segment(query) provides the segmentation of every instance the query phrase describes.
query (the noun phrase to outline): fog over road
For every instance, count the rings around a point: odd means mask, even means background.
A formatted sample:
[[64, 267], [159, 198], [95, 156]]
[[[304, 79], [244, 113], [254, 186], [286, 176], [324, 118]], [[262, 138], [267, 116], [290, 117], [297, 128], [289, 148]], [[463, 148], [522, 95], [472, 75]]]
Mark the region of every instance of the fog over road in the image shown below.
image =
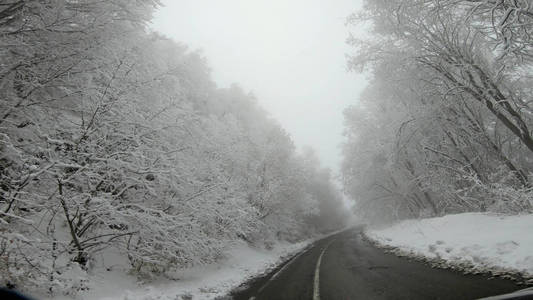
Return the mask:
[[315, 300], [340, 299], [472, 299], [506, 293], [524, 288], [508, 280], [492, 279], [483, 275], [465, 275], [459, 272], [433, 268], [423, 263], [395, 256], [373, 246], [362, 239], [360, 227], [333, 235], [318, 241], [285, 264], [264, 277], [253, 280], [232, 295], [234, 300], [265, 299], [311, 299]]

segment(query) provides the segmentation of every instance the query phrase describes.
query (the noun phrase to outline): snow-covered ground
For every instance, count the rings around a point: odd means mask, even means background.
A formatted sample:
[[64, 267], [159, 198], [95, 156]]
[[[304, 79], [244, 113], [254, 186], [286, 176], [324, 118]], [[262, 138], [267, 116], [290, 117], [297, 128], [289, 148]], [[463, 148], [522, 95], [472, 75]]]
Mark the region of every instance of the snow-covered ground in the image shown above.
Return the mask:
[[[226, 259], [216, 264], [179, 271], [172, 275], [175, 280], [166, 279], [144, 284], [138, 282], [136, 278], [125, 273], [126, 266], [121, 263], [111, 254], [106, 259], [112, 263], [106, 263], [96, 268], [92, 275], [87, 277], [87, 285], [90, 290], [79, 292], [75, 298], [64, 296], [54, 296], [53, 299], [104, 300], [172, 300], [191, 299], [195, 300], [210, 299], [225, 295], [234, 288], [248, 280], [276, 266], [293, 254], [297, 253], [310, 244], [312, 240], [295, 244], [281, 243], [276, 244], [272, 250], [256, 249], [244, 244], [237, 245], [230, 250]], [[110, 271], [106, 270], [112, 265]]]
[[477, 269], [489, 271], [519, 273], [526, 277], [533, 278], [533, 215], [506, 216], [493, 214], [471, 213], [463, 213], [441, 217], [416, 220], [407, 220], [385, 228], [370, 228], [365, 231], [366, 236], [380, 245], [394, 247], [405, 254], [443, 260], [454, 265], [468, 265]]

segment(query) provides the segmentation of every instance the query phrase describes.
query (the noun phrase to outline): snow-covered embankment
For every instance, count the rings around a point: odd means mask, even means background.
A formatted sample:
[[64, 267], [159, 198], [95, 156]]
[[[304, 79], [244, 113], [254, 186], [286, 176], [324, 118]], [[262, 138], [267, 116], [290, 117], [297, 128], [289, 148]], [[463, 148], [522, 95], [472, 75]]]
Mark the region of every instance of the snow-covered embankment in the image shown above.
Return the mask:
[[471, 213], [465, 213], [434, 218], [402, 221], [392, 226], [384, 228], [369, 228], [365, 233], [367, 237], [379, 246], [392, 248], [395, 253], [429, 260], [439, 266], [457, 268], [471, 272], [490, 272], [496, 275], [513, 274], [526, 278], [529, 283], [533, 283], [533, 215], [506, 216], [493, 214]]
[[108, 272], [101, 269], [87, 279], [90, 290], [78, 293], [76, 297], [60, 296], [54, 296], [54, 299], [67, 300], [162, 300], [188, 299], [201, 300], [214, 299], [227, 294], [233, 289], [250, 279], [270, 270], [311, 244], [315, 240], [311, 239], [303, 242], [293, 244], [277, 242], [271, 250], [252, 248], [244, 243], [234, 246], [228, 253], [226, 259], [214, 264], [180, 271], [174, 274], [175, 280], [163, 279], [153, 281], [148, 284], [138, 283], [134, 276], [127, 275], [121, 268], [114, 266], [114, 271]]

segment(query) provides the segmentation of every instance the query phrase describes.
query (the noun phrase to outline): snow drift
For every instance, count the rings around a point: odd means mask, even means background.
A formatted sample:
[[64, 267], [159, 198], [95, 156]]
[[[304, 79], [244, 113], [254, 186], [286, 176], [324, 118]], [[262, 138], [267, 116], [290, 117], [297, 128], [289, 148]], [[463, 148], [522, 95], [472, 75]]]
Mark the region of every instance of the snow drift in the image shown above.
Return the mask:
[[473, 213], [465, 213], [434, 218], [402, 221], [392, 226], [384, 228], [372, 228], [366, 231], [366, 236], [381, 246], [389, 246], [412, 256], [421, 256], [431, 259], [443, 260], [453, 265], [467, 265], [479, 271], [490, 271], [496, 274], [507, 273], [518, 274], [529, 279], [533, 278], [533, 236], [531, 232], [533, 225], [533, 215], [523, 215], [509, 216], [493, 214]]

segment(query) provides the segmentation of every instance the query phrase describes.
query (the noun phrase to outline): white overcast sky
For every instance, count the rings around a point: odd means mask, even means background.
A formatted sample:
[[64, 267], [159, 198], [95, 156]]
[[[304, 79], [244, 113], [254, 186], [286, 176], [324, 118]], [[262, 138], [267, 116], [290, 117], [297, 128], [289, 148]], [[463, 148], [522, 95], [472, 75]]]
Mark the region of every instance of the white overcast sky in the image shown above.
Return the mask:
[[252, 91], [260, 103], [290, 134], [298, 147], [307, 146], [313, 147], [324, 165], [338, 172], [341, 157], [339, 146], [342, 140], [344, 108], [357, 102], [359, 94], [365, 84], [362, 76], [347, 72], [345, 54], [351, 51], [345, 43], [349, 30], [345, 25], [345, 20], [348, 15], [361, 7], [361, 0], [163, 0], [164, 7], [160, 8], [153, 21], [153, 28], [171, 38], [189, 45], [192, 50], [201, 49], [213, 71], [213, 78], [219, 87], [226, 87], [236, 82], [247, 91]]

